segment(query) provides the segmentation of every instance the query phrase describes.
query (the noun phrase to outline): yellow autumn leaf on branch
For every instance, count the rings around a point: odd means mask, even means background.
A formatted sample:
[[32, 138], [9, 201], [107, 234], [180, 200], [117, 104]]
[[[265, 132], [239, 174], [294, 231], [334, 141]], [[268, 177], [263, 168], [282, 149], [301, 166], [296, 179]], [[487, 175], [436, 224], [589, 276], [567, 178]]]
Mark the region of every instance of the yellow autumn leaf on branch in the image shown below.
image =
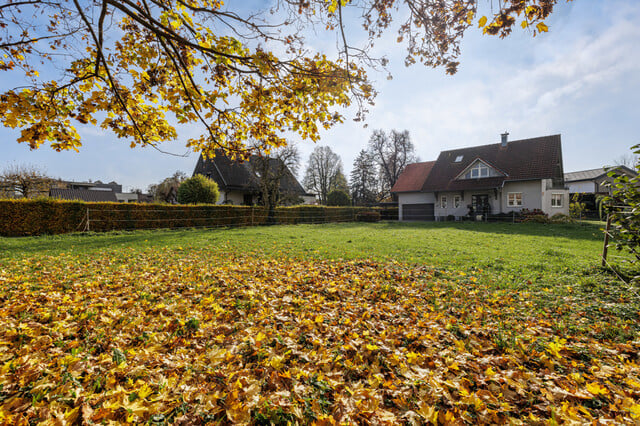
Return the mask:
[[488, 20], [486, 16], [482, 16], [479, 20], [478, 23], [478, 27], [481, 28], [485, 26]]

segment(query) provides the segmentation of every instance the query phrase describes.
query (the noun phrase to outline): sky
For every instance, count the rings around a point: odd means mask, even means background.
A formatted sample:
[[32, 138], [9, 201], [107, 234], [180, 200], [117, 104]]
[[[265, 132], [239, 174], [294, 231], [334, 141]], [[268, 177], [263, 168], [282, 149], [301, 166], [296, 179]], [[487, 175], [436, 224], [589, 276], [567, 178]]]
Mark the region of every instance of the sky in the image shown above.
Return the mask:
[[[382, 72], [370, 74], [379, 93], [366, 121], [367, 127], [352, 121], [356, 109], [345, 111], [345, 123], [322, 133], [318, 143], [293, 139], [301, 152], [302, 162], [299, 175], [303, 174], [309, 155], [316, 145], [327, 145], [340, 156], [347, 176], [359, 151], [366, 147], [373, 129], [408, 130], [420, 161], [435, 160], [442, 150], [500, 142], [500, 133], [508, 130], [510, 141], [561, 133], [565, 172], [602, 167], [629, 153], [631, 146], [640, 143], [640, 25], [640, 0], [576, 0], [566, 3], [562, 0], [548, 21], [549, 32], [532, 37], [530, 32], [515, 29], [513, 35], [504, 39], [482, 35], [480, 28], [472, 28], [465, 34], [458, 73], [449, 77], [442, 68], [433, 69], [418, 65], [405, 68], [403, 50], [396, 44], [394, 32], [378, 41], [375, 53], [388, 56], [392, 81]], [[192, 152], [185, 158], [163, 154], [151, 148], [130, 148], [128, 143], [99, 128], [84, 127], [79, 130], [84, 142], [79, 152], [56, 152], [47, 147], [32, 151], [25, 145], [16, 143], [19, 131], [0, 127], [0, 170], [14, 164], [30, 164], [45, 170], [49, 176], [78, 181], [97, 180], [118, 182], [127, 190], [134, 188], [144, 189], [179, 170], [191, 175], [199, 155]], [[162, 144], [162, 150], [184, 154], [186, 137]], [[335, 46], [335, 40], [312, 40], [312, 46], [318, 49]], [[9, 82], [3, 81], [0, 87], [6, 87]]]

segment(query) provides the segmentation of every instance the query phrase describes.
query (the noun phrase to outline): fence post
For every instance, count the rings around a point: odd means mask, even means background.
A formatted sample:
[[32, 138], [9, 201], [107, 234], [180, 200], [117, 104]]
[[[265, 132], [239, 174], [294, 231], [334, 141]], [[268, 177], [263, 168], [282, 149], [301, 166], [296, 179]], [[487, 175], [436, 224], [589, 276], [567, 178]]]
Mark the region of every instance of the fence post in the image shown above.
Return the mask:
[[86, 215], [86, 232], [90, 232], [90, 223], [89, 208], [87, 208]]
[[251, 227], [255, 226], [254, 225], [254, 208], [253, 206], [249, 207], [251, 208]]
[[610, 226], [611, 222], [611, 218], [610, 214], [607, 214], [607, 218], [605, 230], [603, 249], [602, 256], [602, 267], [606, 267], [606, 261], [608, 248], [609, 236]]

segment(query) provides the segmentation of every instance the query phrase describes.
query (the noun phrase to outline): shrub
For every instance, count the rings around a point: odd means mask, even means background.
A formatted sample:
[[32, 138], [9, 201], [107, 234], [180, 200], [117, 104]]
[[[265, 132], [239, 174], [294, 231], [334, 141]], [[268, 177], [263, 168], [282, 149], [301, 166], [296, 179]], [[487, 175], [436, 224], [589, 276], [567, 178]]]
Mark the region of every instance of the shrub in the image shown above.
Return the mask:
[[327, 196], [327, 206], [347, 206], [351, 205], [351, 200], [348, 194], [341, 190], [336, 189], [330, 192]]
[[219, 196], [218, 186], [216, 182], [201, 175], [195, 175], [181, 183], [178, 189], [177, 199], [180, 204], [196, 204], [200, 203], [209, 204], [215, 204]]
[[549, 220], [553, 223], [571, 223], [575, 221], [570, 216], [560, 213], [555, 213]]
[[[625, 250], [632, 254], [633, 257], [631, 263], [635, 269], [640, 261], [640, 174], [630, 177], [623, 174], [619, 175], [613, 170], [607, 174], [614, 178], [613, 191], [611, 197], [606, 197], [603, 201], [605, 209], [609, 216], [611, 221], [611, 225], [610, 232], [612, 241], [618, 250]], [[634, 154], [640, 154], [640, 144], [632, 147]], [[634, 166], [635, 173], [640, 173], [640, 162]], [[640, 281], [640, 275], [637, 275], [632, 279], [637, 282]]]
[[356, 214], [356, 220], [362, 222], [376, 222], [380, 221], [381, 216], [379, 212], [377, 211], [363, 211]]

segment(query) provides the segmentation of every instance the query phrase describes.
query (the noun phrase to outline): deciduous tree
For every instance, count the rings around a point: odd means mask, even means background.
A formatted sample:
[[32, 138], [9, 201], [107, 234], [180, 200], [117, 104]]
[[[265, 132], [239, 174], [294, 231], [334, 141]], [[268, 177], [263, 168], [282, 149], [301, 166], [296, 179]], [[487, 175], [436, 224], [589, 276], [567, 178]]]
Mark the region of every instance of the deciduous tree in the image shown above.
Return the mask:
[[[397, 40], [407, 46], [406, 64], [420, 62], [428, 66], [443, 66], [449, 74], [457, 71], [460, 42], [466, 29], [477, 23], [486, 34], [507, 36], [518, 22], [534, 34], [548, 30], [544, 22], [559, 0], [506, 0], [492, 5], [492, 18], [476, 16], [479, 0], [307, 0], [286, 0], [270, 4], [268, 11], [250, 11], [242, 1], [226, 5], [218, 0], [4, 0], [0, 6], [0, 48], [5, 56], [0, 61], [4, 81], [16, 81], [16, 87], [0, 94], [0, 120], [6, 127], [22, 129], [18, 140], [34, 149], [46, 143], [56, 150], [78, 149], [82, 143], [76, 125], [95, 124], [134, 145], [156, 146], [162, 141], [177, 139], [177, 126], [199, 123], [202, 131], [185, 142], [189, 148], [212, 156], [216, 147], [247, 156], [251, 153], [244, 141], [257, 140], [266, 148], [286, 145], [284, 133], [290, 131], [317, 142], [320, 128], [328, 128], [344, 120], [339, 110], [355, 101], [359, 107], [355, 118], [359, 120], [376, 93], [367, 79], [366, 69], [386, 64], [384, 59], [369, 55], [375, 40], [398, 27]], [[320, 52], [310, 49], [303, 36], [312, 25], [318, 31], [335, 32], [339, 42], [337, 52]], [[354, 33], [355, 23], [345, 19], [357, 13], [366, 37]]]
[[316, 194], [322, 204], [326, 204], [328, 194], [335, 186], [338, 174], [342, 174], [342, 163], [339, 155], [335, 153], [327, 146], [319, 146], [314, 149], [310, 156], [304, 178], [304, 186], [310, 191]]
[[290, 145], [273, 150], [269, 155], [260, 151], [250, 159], [250, 166], [257, 180], [261, 195], [261, 202], [268, 210], [268, 221], [272, 224], [275, 220], [275, 210], [276, 206], [282, 203], [289, 203], [300, 196], [296, 194], [292, 194], [287, 191], [288, 183], [293, 181], [299, 167], [300, 159], [299, 151], [295, 145]]
[[0, 176], [0, 191], [7, 197], [11, 197], [32, 198], [40, 196], [48, 196], [50, 187], [54, 180], [48, 176], [45, 172], [36, 166], [32, 165], [22, 165], [14, 164], [6, 168]]
[[[623, 249], [629, 252], [633, 255], [632, 261], [636, 266], [640, 261], [640, 164], [637, 162], [633, 168], [637, 175], [632, 177], [625, 174], [616, 174], [615, 168], [609, 175], [616, 177], [612, 189], [612, 196], [604, 198], [605, 209], [611, 217], [612, 225], [610, 232], [611, 236], [610, 242], [619, 249]], [[631, 147], [635, 156], [640, 155], [640, 144]], [[635, 275], [634, 281], [640, 282], [640, 275]], [[637, 273], [637, 267], [634, 269]]]
[[385, 197], [390, 195], [390, 191], [407, 164], [417, 161], [414, 151], [414, 146], [410, 139], [408, 130], [401, 131], [393, 130], [388, 134], [381, 130], [374, 130], [369, 142], [369, 151], [373, 158], [379, 167], [382, 192]]
[[163, 202], [172, 204], [177, 202], [177, 194], [180, 184], [187, 179], [187, 175], [181, 171], [176, 171], [173, 175], [165, 179], [158, 184], [153, 184], [148, 187], [149, 194], [152, 195], [155, 201]]

